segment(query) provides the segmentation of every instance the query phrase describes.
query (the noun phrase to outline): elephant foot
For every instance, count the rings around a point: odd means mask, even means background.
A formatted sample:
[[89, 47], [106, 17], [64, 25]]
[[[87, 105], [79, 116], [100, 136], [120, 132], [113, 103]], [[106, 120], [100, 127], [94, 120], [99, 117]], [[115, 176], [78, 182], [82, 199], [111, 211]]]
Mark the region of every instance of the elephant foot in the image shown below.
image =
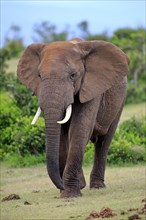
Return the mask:
[[79, 197], [83, 195], [81, 193], [80, 190], [64, 189], [66, 190], [62, 190], [61, 193], [60, 197], [63, 198], [68, 198]]
[[90, 184], [90, 189], [99, 189], [107, 187], [106, 186], [104, 183], [104, 181], [98, 180], [94, 181], [93, 180]]

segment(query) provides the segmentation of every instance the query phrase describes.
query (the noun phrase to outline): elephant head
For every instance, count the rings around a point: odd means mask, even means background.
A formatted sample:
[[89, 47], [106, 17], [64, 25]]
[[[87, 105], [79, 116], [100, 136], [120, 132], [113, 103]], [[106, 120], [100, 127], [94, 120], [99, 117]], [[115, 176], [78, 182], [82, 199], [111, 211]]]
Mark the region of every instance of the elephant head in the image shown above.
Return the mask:
[[[58, 188], [63, 189], [63, 185], [59, 170], [59, 149], [61, 125], [69, 120], [71, 116], [71, 107], [74, 103], [74, 97], [79, 96], [79, 102], [83, 104], [99, 96], [109, 89], [127, 75], [128, 69], [128, 58], [119, 48], [108, 42], [102, 41], [82, 41], [78, 39], [71, 40], [73, 41], [59, 42], [55, 42], [48, 44], [33, 44], [27, 47], [22, 57], [19, 62], [17, 73], [20, 81], [33, 91], [34, 94], [38, 97], [39, 105], [39, 110], [32, 123], [35, 123], [37, 117], [40, 113], [42, 109], [44, 113], [46, 136], [46, 149], [47, 167], [48, 173], [53, 182]], [[64, 120], [62, 121], [66, 108], [68, 113]]]

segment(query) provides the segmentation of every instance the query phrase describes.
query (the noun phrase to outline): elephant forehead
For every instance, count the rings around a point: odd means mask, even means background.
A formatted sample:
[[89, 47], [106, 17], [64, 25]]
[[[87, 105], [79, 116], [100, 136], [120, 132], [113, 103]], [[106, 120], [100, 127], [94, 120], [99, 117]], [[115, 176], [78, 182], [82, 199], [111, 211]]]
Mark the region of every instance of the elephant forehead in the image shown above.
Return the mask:
[[68, 42], [52, 42], [54, 43], [46, 44], [43, 50], [42, 51], [41, 55], [42, 57], [47, 59], [48, 57], [52, 59], [52, 58], [56, 59], [60, 59], [66, 57], [72, 56], [72, 60], [75, 57], [80, 57], [79, 51], [78, 50], [74, 43]]
[[83, 69], [83, 65], [80, 54], [74, 48], [72, 43], [67, 43], [66, 45], [66, 42], [62, 43], [56, 43], [56, 42], [49, 45], [46, 45], [41, 55], [41, 62], [39, 68], [40, 72], [47, 74], [51, 71], [55, 72], [57, 73], [59, 69], [62, 73], [62, 71], [68, 71], [66, 72], [72, 71], [77, 72]]

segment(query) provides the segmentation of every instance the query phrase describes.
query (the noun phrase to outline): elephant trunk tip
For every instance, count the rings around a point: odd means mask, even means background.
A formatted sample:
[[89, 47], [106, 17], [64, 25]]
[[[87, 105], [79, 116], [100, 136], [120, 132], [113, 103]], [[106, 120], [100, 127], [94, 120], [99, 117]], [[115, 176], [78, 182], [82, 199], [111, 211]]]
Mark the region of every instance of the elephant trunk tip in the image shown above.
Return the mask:
[[64, 190], [64, 187], [62, 181], [61, 182], [61, 183], [55, 186], [59, 189], [62, 190]]
[[58, 179], [56, 180], [55, 178], [51, 178], [51, 176], [49, 175], [52, 181], [57, 188], [61, 190], [65, 190], [64, 189], [63, 183], [61, 179], [59, 181]]
[[56, 169], [52, 169], [47, 162], [47, 168], [48, 174], [50, 178], [56, 187], [61, 190], [64, 190], [63, 182], [60, 176], [60, 174], [58, 170]]

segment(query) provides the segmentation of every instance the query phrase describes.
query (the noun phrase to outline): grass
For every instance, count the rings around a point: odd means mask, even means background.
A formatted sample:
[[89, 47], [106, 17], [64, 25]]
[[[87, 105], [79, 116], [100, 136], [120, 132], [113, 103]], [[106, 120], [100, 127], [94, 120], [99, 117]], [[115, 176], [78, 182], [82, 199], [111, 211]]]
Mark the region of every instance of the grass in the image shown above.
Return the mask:
[[143, 117], [146, 113], [146, 103], [140, 103], [138, 104], [131, 104], [124, 106], [124, 107], [121, 117], [121, 122], [129, 119], [132, 117], [137, 117], [135, 118]]
[[[24, 220], [34, 219], [37, 220], [41, 219], [45, 220], [68, 220], [73, 219], [77, 220], [86, 219], [93, 210], [100, 211], [102, 207], [109, 207], [118, 215], [110, 219], [121, 220], [128, 219], [128, 216], [135, 214], [137, 211], [127, 212], [128, 208], [141, 208], [145, 205], [141, 202], [145, 195], [144, 189], [145, 185], [145, 168], [143, 165], [127, 167], [108, 167], [106, 171], [106, 180], [107, 188], [100, 190], [89, 190], [88, 186], [91, 167], [84, 167], [84, 171], [87, 182], [86, 189], [82, 190], [83, 196], [79, 198], [67, 199], [59, 199], [59, 192], [52, 183], [48, 177], [45, 165], [37, 166], [39, 167], [23, 168], [9, 168], [2, 164], [1, 167], [1, 198], [14, 193], [20, 195], [20, 200], [14, 200], [3, 202], [1, 202], [1, 220], [15, 220], [19, 219]], [[24, 205], [25, 200], [31, 204], [29, 205]], [[121, 215], [121, 211], [125, 211], [126, 215]], [[140, 215], [141, 219], [144, 219], [144, 215]]]

